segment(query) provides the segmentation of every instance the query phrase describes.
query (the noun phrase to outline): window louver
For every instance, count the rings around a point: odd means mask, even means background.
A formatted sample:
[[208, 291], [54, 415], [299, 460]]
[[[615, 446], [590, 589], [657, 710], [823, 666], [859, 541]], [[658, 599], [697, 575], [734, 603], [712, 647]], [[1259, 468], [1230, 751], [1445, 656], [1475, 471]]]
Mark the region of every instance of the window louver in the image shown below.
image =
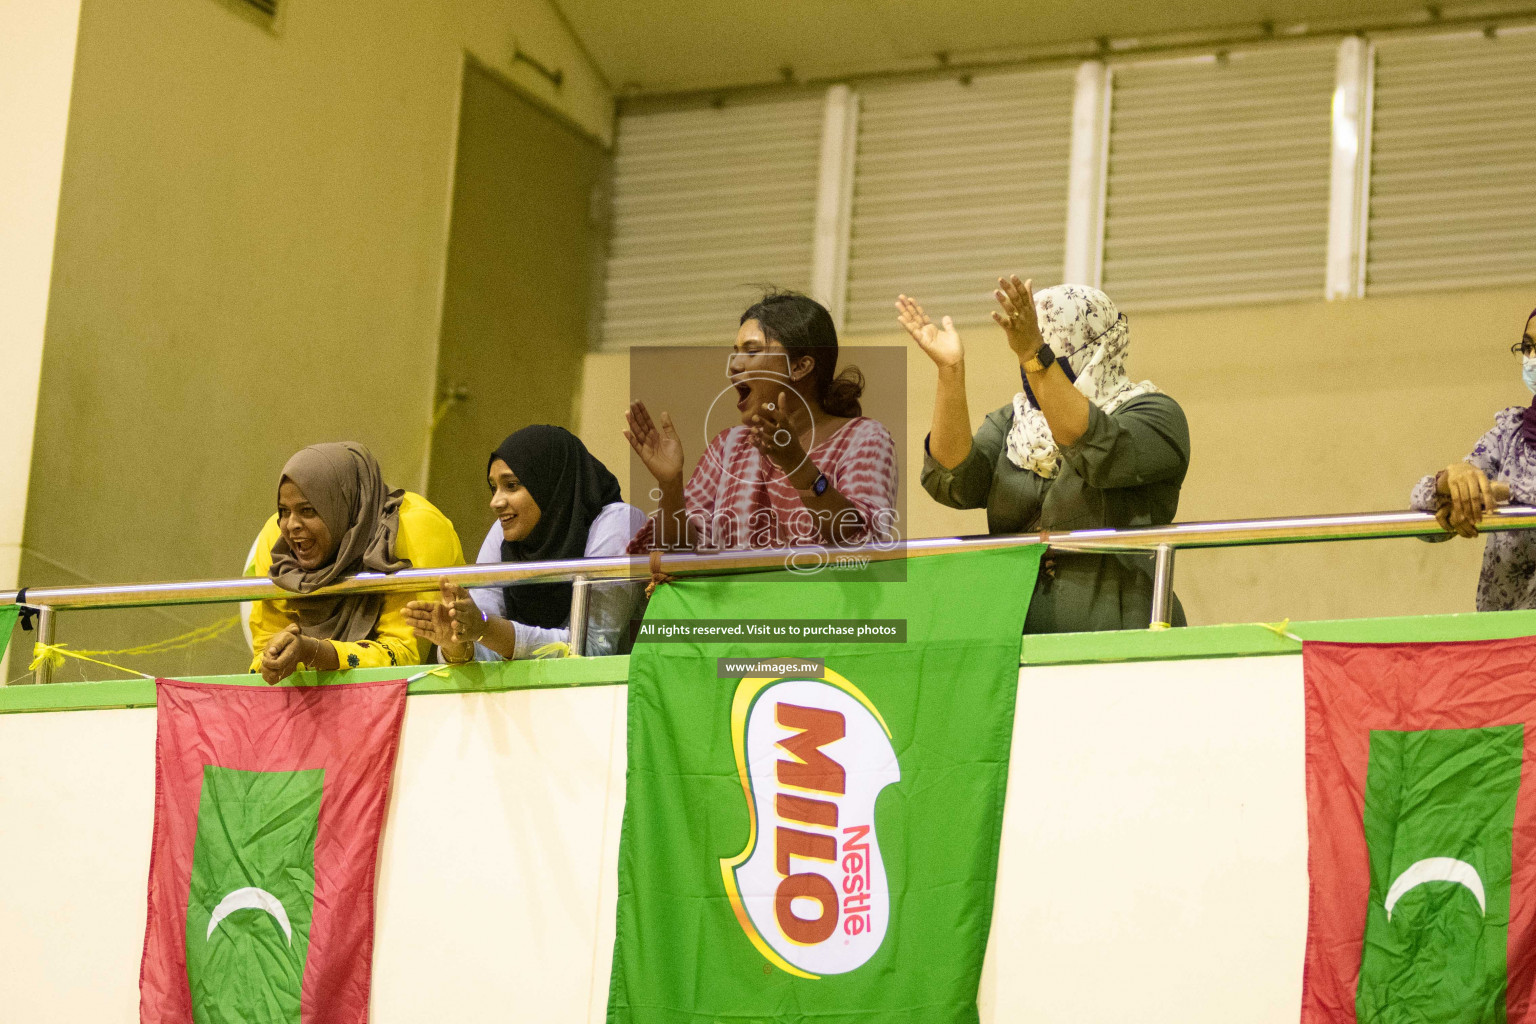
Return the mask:
[[845, 329], [851, 332], [895, 329], [894, 299], [902, 291], [918, 298], [934, 315], [949, 314], [959, 323], [984, 322], [994, 305], [990, 295], [997, 276], [1010, 272], [1034, 276], [1039, 285], [1059, 282], [1063, 264], [1074, 72], [1060, 71], [978, 75], [968, 85], [954, 79], [864, 87], [860, 92], [860, 116], [854, 184]]
[[629, 113], [620, 116], [615, 144], [612, 225], [603, 309], [603, 347], [615, 349], [637, 344], [731, 343], [739, 315], [766, 284], [805, 291], [810, 281], [823, 103], [821, 96], [698, 109]]
[[1102, 286], [1122, 309], [1135, 310], [1324, 297], [1330, 173], [1330, 108], [1334, 77], [1334, 46], [1296, 46], [1197, 60], [1120, 65], [1113, 68]]
[[1366, 292], [1378, 293], [1447, 286], [1488, 286], [1536, 281], [1536, 91], [1529, 82], [1536, 65], [1536, 32], [1507, 31], [1492, 39], [1476, 36], [1385, 39], [1377, 42], [1366, 256]]

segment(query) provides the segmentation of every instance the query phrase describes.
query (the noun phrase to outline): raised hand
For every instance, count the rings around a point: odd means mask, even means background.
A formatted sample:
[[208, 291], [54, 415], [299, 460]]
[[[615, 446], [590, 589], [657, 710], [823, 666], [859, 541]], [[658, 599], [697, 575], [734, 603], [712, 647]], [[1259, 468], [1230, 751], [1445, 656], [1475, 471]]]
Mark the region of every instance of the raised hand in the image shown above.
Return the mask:
[[942, 327], [933, 323], [917, 301], [903, 294], [898, 296], [895, 305], [898, 312], [898, 320], [921, 349], [926, 354], [941, 368], [952, 367], [963, 361], [963, 345], [950, 317], [942, 317]]
[[626, 412], [627, 428], [623, 434], [647, 469], [663, 485], [680, 482], [684, 463], [684, 454], [679, 436], [668, 412], [661, 412], [659, 428], [642, 402], [634, 401]]
[[1032, 288], [1032, 278], [1021, 282], [1017, 275], [1011, 275], [1007, 278], [1000, 278], [994, 296], [1001, 308], [1001, 312], [993, 310], [992, 317], [1004, 331], [1009, 345], [1021, 363], [1033, 358], [1044, 342], [1039, 326]]

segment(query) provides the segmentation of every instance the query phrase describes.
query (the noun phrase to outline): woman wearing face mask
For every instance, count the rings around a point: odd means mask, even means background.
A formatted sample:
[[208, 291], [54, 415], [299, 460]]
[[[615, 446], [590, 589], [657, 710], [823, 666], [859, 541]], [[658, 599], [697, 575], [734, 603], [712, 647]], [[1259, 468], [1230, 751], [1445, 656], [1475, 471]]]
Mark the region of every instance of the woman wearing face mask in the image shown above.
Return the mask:
[[[447, 567], [462, 564], [462, 550], [452, 524], [426, 499], [413, 493], [386, 488], [378, 462], [363, 445], [346, 442], [311, 445], [290, 458], [280, 474], [276, 512], [268, 521], [256, 543], [254, 574], [269, 576], [283, 589], [303, 595], [360, 572], [392, 573], [409, 567]], [[269, 683], [279, 682], [302, 665], [314, 669], [420, 664], [428, 653], [427, 645], [418, 642], [402, 611], [414, 594], [399, 592], [256, 602], [249, 617], [255, 657], [251, 667]]]
[[[1464, 537], [1475, 537], [1484, 514], [1509, 499], [1526, 505], [1536, 501], [1536, 401], [1530, 407], [1514, 406], [1497, 413], [1494, 426], [1482, 437], [1464, 459], [1421, 479], [1410, 494], [1410, 505], [1416, 510], [1434, 512], [1444, 528]], [[1493, 532], [1487, 540], [1476, 597], [1476, 609], [1484, 611], [1536, 608], [1536, 538], [1523, 531]], [[1536, 310], [1526, 320], [1521, 340], [1510, 348], [1522, 361], [1522, 377], [1528, 389], [1536, 395]]]
[[831, 315], [818, 302], [797, 293], [770, 293], [743, 313], [728, 369], [742, 423], [715, 436], [685, 486], [682, 477], [685, 460], [680, 438], [666, 411], [655, 422], [641, 401], [628, 409], [625, 437], [656, 480], [661, 494], [658, 510], [630, 545], [631, 552], [665, 549], [718, 550], [815, 545], [844, 547], [889, 539], [893, 535], [897, 472], [894, 444], [886, 428], [861, 414], [862, 376], [855, 367], [836, 373], [838, 342]]
[[[487, 473], [491, 491], [490, 507], [497, 517], [479, 549], [477, 564], [564, 560], [624, 554], [628, 540], [644, 525], [645, 515], [622, 501], [618, 481], [573, 434], [558, 426], [540, 425], [523, 428], [505, 439], [489, 459]], [[442, 580], [436, 601], [412, 601], [404, 611], [417, 636], [437, 644], [447, 662], [531, 658], [544, 644], [568, 643], [572, 583], [546, 583], [468, 590]], [[585, 656], [622, 653], [628, 638], [628, 623], [641, 588], [626, 581], [593, 581], [590, 588]]]
[[[989, 532], [998, 534], [1167, 524], [1173, 520], [1191, 452], [1188, 427], [1180, 406], [1149, 382], [1131, 383], [1123, 369], [1129, 341], [1128, 322], [1104, 293], [1084, 286], [1062, 285], [1034, 294], [1030, 282], [1014, 277], [1000, 281], [995, 296], [1002, 310], [993, 314], [1019, 363], [1023, 387], [1010, 403], [988, 415], [973, 437], [965, 392], [963, 347], [949, 317], [936, 326], [916, 301], [904, 295], [897, 298], [898, 319], [938, 369], [938, 389], [921, 482], [932, 497], [951, 508], [986, 508]], [[1151, 556], [1060, 553], [1038, 579], [1024, 629], [1028, 633], [1144, 628], [1149, 624], [1152, 593]], [[1183, 610], [1174, 598], [1170, 624], [1183, 625]]]

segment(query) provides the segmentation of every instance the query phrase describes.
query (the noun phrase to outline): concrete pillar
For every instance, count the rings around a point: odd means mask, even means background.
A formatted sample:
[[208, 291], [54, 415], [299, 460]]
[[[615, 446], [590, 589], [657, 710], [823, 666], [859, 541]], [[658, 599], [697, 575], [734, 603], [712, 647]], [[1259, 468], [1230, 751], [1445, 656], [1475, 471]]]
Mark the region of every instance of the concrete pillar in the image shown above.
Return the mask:
[[16, 586], [31, 457], [41, 362], [81, 0], [0, 0], [0, 137], [6, 140], [0, 151], [0, 590]]

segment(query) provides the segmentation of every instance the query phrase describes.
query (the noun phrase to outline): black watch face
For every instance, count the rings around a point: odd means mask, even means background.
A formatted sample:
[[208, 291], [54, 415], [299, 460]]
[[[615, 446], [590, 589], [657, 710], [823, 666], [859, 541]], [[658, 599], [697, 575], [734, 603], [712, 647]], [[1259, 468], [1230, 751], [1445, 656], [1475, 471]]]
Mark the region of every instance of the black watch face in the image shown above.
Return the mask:
[[816, 496], [821, 496], [825, 491], [830, 483], [824, 474], [820, 474], [813, 485], [813, 491]]

